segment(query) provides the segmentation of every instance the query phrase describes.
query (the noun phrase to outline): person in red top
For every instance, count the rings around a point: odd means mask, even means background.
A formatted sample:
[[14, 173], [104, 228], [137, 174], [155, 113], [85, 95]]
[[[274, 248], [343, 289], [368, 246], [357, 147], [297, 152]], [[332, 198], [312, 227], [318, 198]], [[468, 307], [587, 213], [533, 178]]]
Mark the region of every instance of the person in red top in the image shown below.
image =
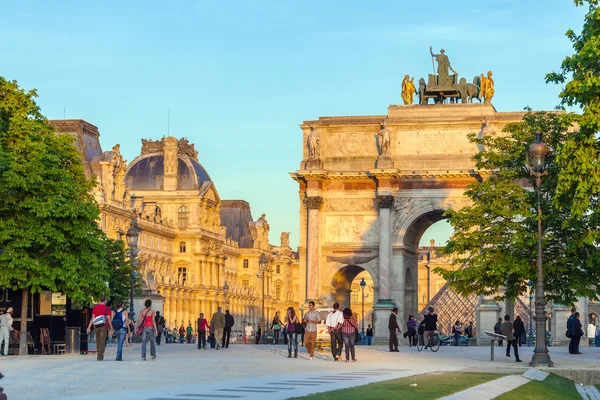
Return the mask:
[[[111, 318], [111, 310], [106, 304], [106, 299], [104, 295], [99, 297], [100, 302], [93, 307], [92, 312], [92, 317], [88, 325], [87, 332], [89, 336], [93, 325], [96, 338], [97, 354], [97, 361], [103, 361], [106, 345], [107, 337], [108, 333], [112, 334], [113, 330]], [[107, 328], [110, 327], [110, 330]]]
[[198, 329], [198, 349], [202, 348], [206, 350], [206, 331], [211, 329], [210, 328], [208, 322], [204, 317], [204, 313], [201, 313], [200, 316], [197, 321]]
[[357, 321], [352, 315], [352, 311], [348, 308], [343, 309], [343, 315], [344, 321], [342, 325], [342, 338], [344, 342], [345, 353], [346, 357], [346, 362], [350, 362], [350, 353], [352, 357], [352, 362], [356, 362], [355, 353], [355, 337], [358, 327]]
[[142, 360], [146, 361], [146, 347], [147, 342], [150, 342], [151, 359], [156, 359], [156, 342], [155, 337], [159, 334], [156, 325], [155, 310], [151, 309], [152, 302], [149, 298], [144, 302], [145, 309], [141, 311], [137, 324], [137, 328], [142, 327], [142, 343], [141, 352]]

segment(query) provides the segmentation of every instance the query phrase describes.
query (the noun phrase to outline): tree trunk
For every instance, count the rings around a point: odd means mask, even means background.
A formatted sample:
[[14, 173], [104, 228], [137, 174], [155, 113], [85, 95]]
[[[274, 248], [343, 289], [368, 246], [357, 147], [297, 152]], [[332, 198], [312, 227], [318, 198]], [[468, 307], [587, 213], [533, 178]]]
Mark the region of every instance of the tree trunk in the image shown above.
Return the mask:
[[28, 355], [27, 340], [27, 316], [29, 293], [29, 289], [25, 287], [22, 291], [21, 313], [20, 330], [20, 340], [19, 355], [23, 356], [24, 355]]

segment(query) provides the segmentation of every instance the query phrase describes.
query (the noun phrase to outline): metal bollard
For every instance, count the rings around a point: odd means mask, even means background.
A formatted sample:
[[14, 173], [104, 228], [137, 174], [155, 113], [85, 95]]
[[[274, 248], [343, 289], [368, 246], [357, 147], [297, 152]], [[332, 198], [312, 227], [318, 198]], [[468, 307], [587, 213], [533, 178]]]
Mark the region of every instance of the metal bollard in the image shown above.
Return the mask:
[[491, 343], [491, 350], [490, 361], [494, 361], [494, 352], [495, 344], [495, 340], [492, 336]]

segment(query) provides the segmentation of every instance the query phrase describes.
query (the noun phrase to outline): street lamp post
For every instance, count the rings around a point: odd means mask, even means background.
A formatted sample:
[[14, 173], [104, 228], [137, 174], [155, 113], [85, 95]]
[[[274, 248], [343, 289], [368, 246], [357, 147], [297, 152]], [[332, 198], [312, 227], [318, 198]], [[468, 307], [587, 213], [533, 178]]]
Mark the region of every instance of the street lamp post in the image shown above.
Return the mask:
[[265, 285], [266, 275], [268, 267], [268, 260], [264, 253], [262, 253], [259, 262], [259, 266], [261, 273], [259, 273], [259, 276], [262, 280], [262, 295], [261, 318], [261, 322], [262, 344], [266, 343], [265, 320]]
[[532, 368], [541, 366], [552, 367], [553, 363], [550, 358], [546, 342], [546, 326], [545, 299], [542, 264], [542, 219], [541, 196], [541, 177], [547, 173], [546, 168], [546, 156], [551, 152], [546, 144], [542, 142], [542, 131], [535, 131], [536, 140], [529, 147], [528, 159], [530, 157], [533, 165], [527, 164], [531, 175], [536, 177], [538, 217], [538, 245], [537, 268], [537, 280], [535, 286], [535, 310], [536, 332], [536, 343], [533, 357], [529, 364]]
[[135, 280], [137, 276], [137, 266], [139, 261], [137, 259], [138, 250], [137, 246], [139, 237], [139, 232], [136, 226], [136, 218], [134, 218], [131, 223], [130, 227], [126, 233], [126, 237], [127, 243], [129, 247], [129, 253], [131, 264], [132, 271], [130, 279], [130, 307], [129, 316], [131, 320], [135, 320], [134, 301], [134, 286]]
[[527, 343], [528, 346], [533, 346], [533, 311], [532, 306], [534, 281], [530, 280], [528, 284], [529, 288], [529, 333]]
[[364, 342], [365, 336], [364, 316], [364, 303], [365, 295], [364, 291], [366, 286], [366, 283], [363, 277], [360, 283], [360, 285], [362, 293], [362, 315], [361, 322], [362, 320], [361, 338], [361, 342]]

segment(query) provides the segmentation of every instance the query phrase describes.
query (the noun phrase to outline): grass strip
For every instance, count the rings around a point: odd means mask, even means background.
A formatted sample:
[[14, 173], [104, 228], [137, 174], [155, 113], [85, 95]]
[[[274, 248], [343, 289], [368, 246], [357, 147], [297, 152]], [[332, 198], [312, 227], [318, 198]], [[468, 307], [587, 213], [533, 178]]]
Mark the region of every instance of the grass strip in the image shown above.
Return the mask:
[[582, 400], [578, 392], [573, 381], [553, 374], [551, 374], [543, 381], [532, 381], [498, 397], [494, 400], [512, 400], [516, 399], [539, 400]]
[[506, 375], [501, 373], [444, 372], [430, 373], [374, 383], [356, 387], [314, 394], [303, 397], [299, 397], [294, 399], [321, 400], [341, 399], [348, 400], [372, 400], [391, 399], [414, 400], [437, 399], [502, 377]]

